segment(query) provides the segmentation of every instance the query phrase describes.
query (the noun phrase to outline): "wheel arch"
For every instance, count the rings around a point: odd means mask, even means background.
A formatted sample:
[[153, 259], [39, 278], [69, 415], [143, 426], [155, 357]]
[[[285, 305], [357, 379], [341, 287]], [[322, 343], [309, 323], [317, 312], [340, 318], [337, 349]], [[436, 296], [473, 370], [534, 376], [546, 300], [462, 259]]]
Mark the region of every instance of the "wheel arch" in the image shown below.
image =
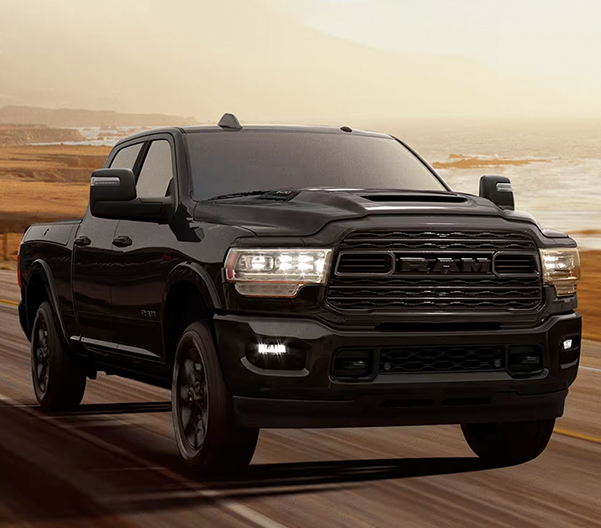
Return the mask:
[[68, 339], [66, 330], [60, 313], [58, 297], [51, 268], [48, 263], [41, 259], [37, 259], [31, 265], [26, 292], [27, 335], [30, 340], [34, 320], [38, 309], [41, 304], [47, 300], [50, 304], [57, 327], [59, 331], [59, 335], [64, 344], [68, 344]]
[[210, 322], [213, 312], [222, 307], [222, 303], [214, 283], [207, 271], [198, 264], [186, 262], [176, 266], [169, 275], [166, 286], [163, 302], [163, 333], [164, 347], [167, 364], [172, 367], [177, 346], [180, 336], [188, 325], [195, 320], [205, 320]]

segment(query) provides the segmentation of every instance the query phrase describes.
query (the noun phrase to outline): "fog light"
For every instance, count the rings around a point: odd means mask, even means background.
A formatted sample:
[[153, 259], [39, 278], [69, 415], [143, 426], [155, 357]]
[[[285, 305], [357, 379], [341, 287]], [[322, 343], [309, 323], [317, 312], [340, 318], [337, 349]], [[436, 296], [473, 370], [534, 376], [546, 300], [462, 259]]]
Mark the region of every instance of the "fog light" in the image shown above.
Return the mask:
[[260, 354], [277, 355], [285, 354], [287, 350], [285, 345], [281, 344], [269, 344], [259, 343], [257, 349]]
[[560, 342], [560, 355], [559, 359], [561, 368], [564, 369], [573, 367], [577, 365], [580, 357], [580, 336], [574, 335], [569, 337], [563, 337]]
[[274, 370], [304, 370], [306, 362], [306, 347], [299, 343], [292, 342], [280, 343], [258, 342], [260, 343], [248, 343], [246, 347], [246, 359], [255, 366], [263, 369]]

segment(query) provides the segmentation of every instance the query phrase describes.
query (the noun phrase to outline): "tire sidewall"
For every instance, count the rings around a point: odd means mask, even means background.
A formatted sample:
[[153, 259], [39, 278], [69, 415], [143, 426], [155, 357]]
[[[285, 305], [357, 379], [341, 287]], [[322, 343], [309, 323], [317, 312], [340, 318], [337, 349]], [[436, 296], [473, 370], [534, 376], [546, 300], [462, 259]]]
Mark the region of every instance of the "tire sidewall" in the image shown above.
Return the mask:
[[[37, 310], [33, 325], [31, 347], [31, 358], [32, 380], [36, 398], [42, 407], [48, 404], [51, 400], [53, 376], [53, 367], [55, 366], [57, 353], [56, 346], [61, 346], [56, 331], [52, 314], [51, 308], [48, 302], [43, 302]], [[38, 329], [42, 320], [44, 321], [46, 327], [48, 352], [49, 372], [46, 390], [42, 391], [40, 386], [36, 368], [37, 362], [36, 355], [37, 335]]]
[[[172, 389], [172, 411], [175, 437], [178, 448], [182, 456], [189, 464], [202, 467], [207, 465], [212, 454], [220, 451], [223, 438], [227, 437], [233, 426], [233, 413], [231, 401], [231, 396], [224, 383], [211, 332], [208, 324], [201, 322], [194, 322], [186, 329], [179, 342], [175, 356]], [[180, 418], [179, 385], [181, 374], [180, 370], [189, 348], [194, 348], [200, 357], [206, 380], [208, 418], [204, 441], [200, 448], [196, 449], [189, 445], [183, 433], [183, 428]]]
[[[41, 407], [45, 412], [53, 412], [76, 409], [84, 396], [87, 376], [84, 368], [68, 355], [68, 350], [62, 342], [58, 333], [54, 312], [49, 302], [45, 301], [38, 307], [32, 328], [31, 351], [31, 367], [34, 392]], [[42, 319], [45, 324], [47, 332], [48, 360], [48, 379], [46, 389], [44, 393], [40, 388], [36, 370], [37, 361], [36, 356], [37, 332]]]
[[[555, 419], [519, 422], [509, 422], [493, 424], [465, 424], [461, 426], [466, 440], [473, 451], [481, 458], [493, 463], [504, 465], [520, 464], [535, 459], [545, 450], [553, 431]], [[496, 427], [487, 432], [484, 427]]]

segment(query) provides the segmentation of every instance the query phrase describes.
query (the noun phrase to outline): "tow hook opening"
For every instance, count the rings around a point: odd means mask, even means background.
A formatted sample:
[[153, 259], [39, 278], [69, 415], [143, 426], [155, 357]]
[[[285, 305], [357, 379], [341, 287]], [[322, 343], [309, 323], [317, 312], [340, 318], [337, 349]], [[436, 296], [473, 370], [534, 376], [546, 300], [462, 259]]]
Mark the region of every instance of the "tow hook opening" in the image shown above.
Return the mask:
[[526, 377], [543, 372], [543, 352], [542, 347], [535, 345], [510, 345], [508, 352], [508, 372], [514, 377]]
[[336, 379], [349, 380], [357, 379], [358, 380], [364, 380], [373, 377], [374, 373], [374, 353], [373, 349], [366, 348], [364, 349], [343, 349], [338, 352], [334, 359], [333, 374]]

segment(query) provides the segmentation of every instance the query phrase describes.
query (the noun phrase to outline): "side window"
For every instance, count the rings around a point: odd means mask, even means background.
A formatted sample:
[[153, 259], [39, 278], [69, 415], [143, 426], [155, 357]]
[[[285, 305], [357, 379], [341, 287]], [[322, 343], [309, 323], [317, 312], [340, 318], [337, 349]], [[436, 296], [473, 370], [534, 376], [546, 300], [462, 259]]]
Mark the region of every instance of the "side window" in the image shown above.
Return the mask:
[[139, 143], [131, 146], [126, 147], [120, 150], [115, 157], [111, 163], [110, 168], [118, 168], [133, 169], [135, 162], [140, 151], [142, 147], [143, 143]]
[[137, 182], [137, 194], [139, 198], [154, 198], [165, 197], [172, 192], [172, 183], [173, 176], [171, 147], [168, 141], [164, 140], [156, 140], [152, 142], [147, 154]]

